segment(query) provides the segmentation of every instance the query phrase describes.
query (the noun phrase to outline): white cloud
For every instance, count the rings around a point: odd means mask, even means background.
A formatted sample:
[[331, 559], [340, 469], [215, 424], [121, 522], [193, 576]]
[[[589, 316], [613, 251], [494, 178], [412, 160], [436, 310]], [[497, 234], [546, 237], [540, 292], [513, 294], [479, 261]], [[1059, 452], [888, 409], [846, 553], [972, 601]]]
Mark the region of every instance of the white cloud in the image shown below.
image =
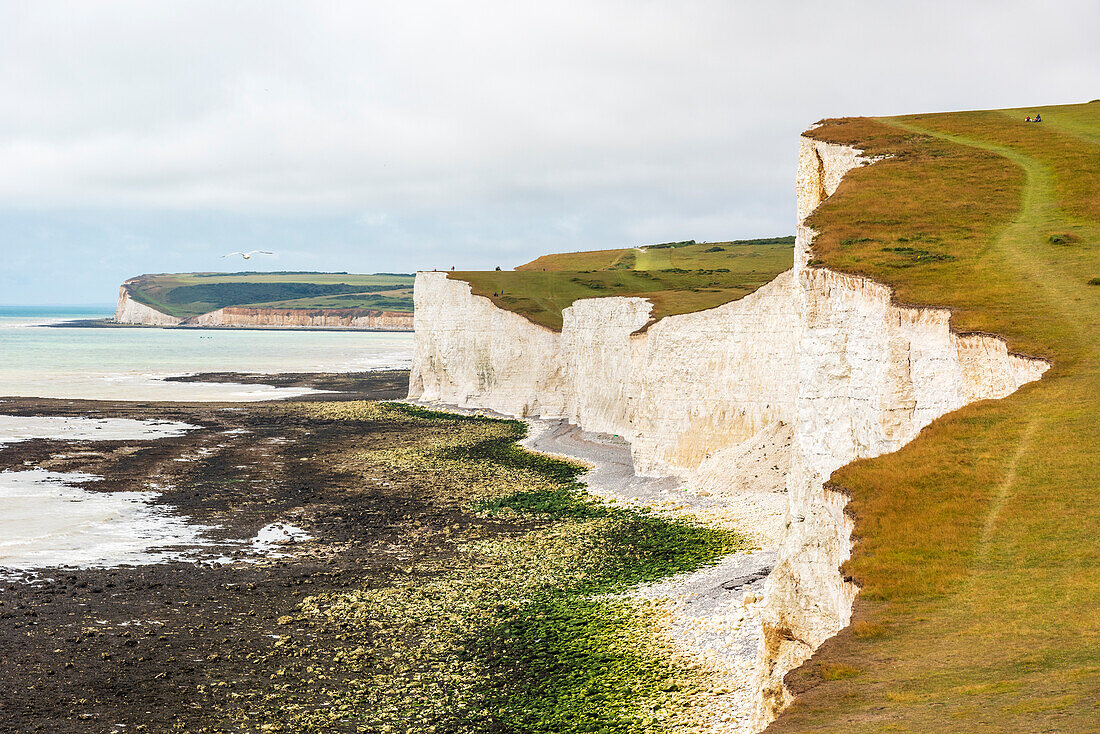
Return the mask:
[[[571, 232], [594, 238], [715, 238], [792, 230], [794, 136], [819, 117], [1082, 101], [1100, 95], [1100, 7], [1091, 1], [946, 3], [832, 2], [471, 2], [336, 3], [330, 2], [0, 2], [0, 209], [93, 209], [108, 217], [139, 211], [217, 212], [249, 218], [342, 217], [410, 238], [407, 260], [446, 232], [518, 253], [524, 246], [504, 233], [537, 224], [550, 234], [529, 247], [552, 247]], [[344, 236], [312, 245], [338, 259], [355, 252]]]

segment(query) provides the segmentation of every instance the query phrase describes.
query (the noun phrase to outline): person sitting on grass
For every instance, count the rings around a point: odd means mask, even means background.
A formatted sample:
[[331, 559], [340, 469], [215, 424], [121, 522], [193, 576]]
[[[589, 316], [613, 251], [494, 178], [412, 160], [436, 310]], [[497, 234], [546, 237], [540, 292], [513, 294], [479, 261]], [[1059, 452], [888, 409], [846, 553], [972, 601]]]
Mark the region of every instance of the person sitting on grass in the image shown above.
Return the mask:
[[1025, 119], [1026, 122], [1032, 122], [1032, 120], [1031, 116], [1027, 116]]
[[1040, 114], [1036, 114], [1034, 121], [1035, 122], [1041, 122], [1041, 116]]

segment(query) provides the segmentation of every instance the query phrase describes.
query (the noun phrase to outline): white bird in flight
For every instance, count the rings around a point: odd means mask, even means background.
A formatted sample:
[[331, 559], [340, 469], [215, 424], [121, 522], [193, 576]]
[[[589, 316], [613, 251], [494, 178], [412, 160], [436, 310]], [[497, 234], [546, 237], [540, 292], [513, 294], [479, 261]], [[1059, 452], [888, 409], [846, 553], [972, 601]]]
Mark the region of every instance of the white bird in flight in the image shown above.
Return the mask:
[[247, 252], [235, 252], [224, 255], [221, 257], [226, 258], [238, 255], [247, 260], [251, 258], [255, 254], [262, 254], [273, 255], [273, 252], [258, 250], [252, 250]]

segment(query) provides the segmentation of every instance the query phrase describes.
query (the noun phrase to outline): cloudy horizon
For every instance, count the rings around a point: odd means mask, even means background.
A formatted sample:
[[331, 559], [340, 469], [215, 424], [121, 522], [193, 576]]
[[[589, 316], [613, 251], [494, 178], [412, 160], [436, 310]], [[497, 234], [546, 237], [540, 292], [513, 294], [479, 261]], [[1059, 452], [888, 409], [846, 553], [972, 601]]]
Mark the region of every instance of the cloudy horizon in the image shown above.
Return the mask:
[[919, 14], [890, 3], [575, 2], [350, 4], [167, 2], [25, 3], [0, 1], [0, 221], [2, 303], [106, 303], [123, 279], [145, 272], [235, 269], [221, 254], [262, 247], [278, 254], [247, 268], [409, 272], [417, 268], [509, 268], [544, 253], [688, 239], [708, 241], [792, 234], [794, 227], [793, 181], [797, 134], [819, 118], [1073, 103], [1100, 97], [1100, 7], [1091, 2], [922, 4]]

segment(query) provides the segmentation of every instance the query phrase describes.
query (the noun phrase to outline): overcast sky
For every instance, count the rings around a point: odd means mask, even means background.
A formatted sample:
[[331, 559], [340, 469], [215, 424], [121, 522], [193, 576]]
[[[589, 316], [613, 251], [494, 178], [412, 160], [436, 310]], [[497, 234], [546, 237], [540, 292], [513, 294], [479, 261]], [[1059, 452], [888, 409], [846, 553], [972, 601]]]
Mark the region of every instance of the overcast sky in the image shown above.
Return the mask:
[[139, 273], [226, 269], [223, 252], [257, 247], [278, 253], [251, 268], [364, 271], [512, 267], [543, 253], [688, 239], [713, 240], [789, 234], [794, 230], [793, 180], [797, 134], [819, 118], [1084, 102], [1100, 96], [1100, 2], [1025, 2], [644, 2], [414, 2], [0, 2], [0, 303], [107, 303], [123, 279]]

